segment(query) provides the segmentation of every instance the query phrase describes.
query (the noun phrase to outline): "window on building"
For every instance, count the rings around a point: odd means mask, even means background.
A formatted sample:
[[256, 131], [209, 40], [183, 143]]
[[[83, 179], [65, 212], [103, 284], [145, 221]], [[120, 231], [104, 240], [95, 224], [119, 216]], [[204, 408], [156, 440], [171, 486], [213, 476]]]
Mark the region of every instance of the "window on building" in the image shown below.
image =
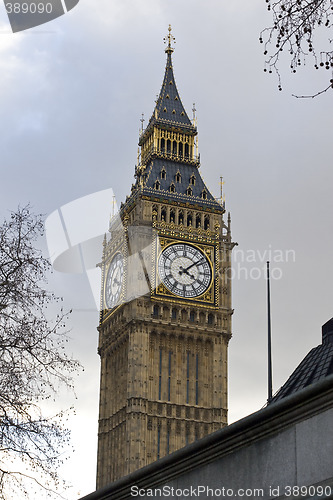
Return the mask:
[[195, 388], [196, 392], [195, 399], [196, 400], [195, 404], [198, 405], [199, 403], [199, 355], [197, 352], [196, 357], [196, 381]]
[[170, 428], [168, 425], [167, 432], [167, 447], [166, 454], [169, 455], [170, 453]]
[[162, 382], [162, 348], [160, 348], [159, 353], [159, 378], [158, 395], [158, 399], [161, 400], [161, 396]]
[[168, 366], [168, 401], [172, 400], [171, 399], [171, 379], [172, 361], [172, 351], [169, 351]]
[[208, 316], [208, 324], [213, 324], [214, 318], [213, 314], [211, 313], [209, 313]]
[[158, 425], [157, 434], [157, 460], [161, 459], [160, 458], [160, 446], [161, 436], [161, 432], [160, 425]]
[[190, 376], [190, 353], [191, 352], [187, 351], [186, 364], [186, 404], [189, 404], [189, 394]]
[[154, 317], [158, 317], [159, 315], [159, 306], [155, 304], [153, 307], [153, 315]]
[[168, 307], [164, 306], [163, 309], [163, 319], [168, 320], [170, 316], [170, 311]]
[[166, 179], [166, 171], [164, 167], [163, 168], [161, 171], [161, 179]]

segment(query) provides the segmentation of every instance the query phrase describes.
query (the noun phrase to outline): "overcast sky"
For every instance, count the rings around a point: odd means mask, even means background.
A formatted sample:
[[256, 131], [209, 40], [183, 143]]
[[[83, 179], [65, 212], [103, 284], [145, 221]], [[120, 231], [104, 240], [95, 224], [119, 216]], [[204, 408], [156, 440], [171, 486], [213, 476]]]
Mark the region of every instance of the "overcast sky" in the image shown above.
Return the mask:
[[[271, 22], [264, 0], [230, 2], [226, 0], [82, 0], [71, 12], [48, 24], [12, 35], [3, 5], [0, 6], [0, 88], [1, 216], [30, 201], [36, 211], [48, 215], [76, 199], [111, 188], [119, 204], [129, 194], [133, 177], [141, 115], [148, 121], [161, 86], [165, 68], [164, 37], [171, 22], [176, 43], [173, 59], [176, 82], [184, 105], [191, 118], [193, 101], [197, 111], [202, 176], [215, 196], [219, 195], [218, 179], [223, 175], [227, 210], [231, 210], [233, 239], [237, 242], [233, 291], [233, 335], [229, 351], [229, 422], [234, 421], [262, 407], [266, 400], [266, 285], [263, 268], [271, 252], [273, 278], [271, 291], [274, 368], [274, 392], [281, 386], [308, 351], [321, 342], [321, 325], [333, 316], [332, 297], [333, 268], [332, 133], [331, 93], [313, 99], [296, 99], [291, 95], [313, 93], [326, 85], [326, 73], [315, 72], [310, 65], [294, 76], [289, 75], [288, 60], [281, 62], [283, 92], [278, 92], [276, 76], [263, 73], [264, 57], [258, 40], [260, 30]], [[94, 490], [95, 479], [99, 378], [99, 359], [97, 353], [97, 332], [98, 316], [87, 276], [54, 272], [50, 285], [64, 297], [67, 308], [75, 308], [70, 320], [72, 353], [84, 363], [85, 371], [77, 381], [76, 417], [71, 418], [75, 451], [70, 457], [62, 473], [73, 485], [67, 498], [77, 498]], [[71, 395], [65, 395], [58, 403], [62, 407], [72, 404]], [[110, 199], [110, 210], [103, 215], [107, 224], [112, 203]]]

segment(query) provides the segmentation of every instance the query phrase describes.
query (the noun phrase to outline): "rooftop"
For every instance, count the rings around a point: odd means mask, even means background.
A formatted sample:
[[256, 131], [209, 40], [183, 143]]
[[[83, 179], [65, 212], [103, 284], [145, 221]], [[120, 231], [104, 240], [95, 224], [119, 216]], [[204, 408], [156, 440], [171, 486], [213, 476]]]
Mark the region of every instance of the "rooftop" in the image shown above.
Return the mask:
[[304, 388], [322, 380], [333, 374], [333, 318], [332, 318], [322, 326], [322, 343], [311, 350], [294, 371], [286, 382], [272, 399], [272, 403], [278, 401]]

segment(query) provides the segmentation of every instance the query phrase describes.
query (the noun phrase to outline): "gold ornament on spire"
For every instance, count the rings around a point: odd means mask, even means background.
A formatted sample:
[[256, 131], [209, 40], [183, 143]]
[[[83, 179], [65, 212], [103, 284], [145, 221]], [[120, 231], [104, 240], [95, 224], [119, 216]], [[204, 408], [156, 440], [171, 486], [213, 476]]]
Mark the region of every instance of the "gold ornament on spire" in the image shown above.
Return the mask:
[[165, 37], [164, 38], [164, 43], [166, 43], [168, 44], [166, 49], [165, 50], [166, 53], [170, 53], [170, 54], [174, 51], [174, 47], [172, 47], [171, 43], [176, 43], [175, 38], [172, 34], [171, 32], [172, 30], [170, 23], [168, 28], [169, 34]]
[[225, 206], [225, 194], [223, 192], [223, 185], [226, 183], [223, 181], [223, 177], [221, 175], [220, 180], [220, 198], [219, 202], [222, 207], [224, 208]]

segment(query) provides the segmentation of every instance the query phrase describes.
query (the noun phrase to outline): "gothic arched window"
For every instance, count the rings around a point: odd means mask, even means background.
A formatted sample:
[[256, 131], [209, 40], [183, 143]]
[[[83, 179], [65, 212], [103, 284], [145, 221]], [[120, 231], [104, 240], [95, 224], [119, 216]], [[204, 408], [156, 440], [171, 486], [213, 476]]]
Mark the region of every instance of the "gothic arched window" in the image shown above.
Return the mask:
[[159, 306], [155, 304], [153, 307], [153, 315], [154, 317], [158, 317], [159, 313]]

